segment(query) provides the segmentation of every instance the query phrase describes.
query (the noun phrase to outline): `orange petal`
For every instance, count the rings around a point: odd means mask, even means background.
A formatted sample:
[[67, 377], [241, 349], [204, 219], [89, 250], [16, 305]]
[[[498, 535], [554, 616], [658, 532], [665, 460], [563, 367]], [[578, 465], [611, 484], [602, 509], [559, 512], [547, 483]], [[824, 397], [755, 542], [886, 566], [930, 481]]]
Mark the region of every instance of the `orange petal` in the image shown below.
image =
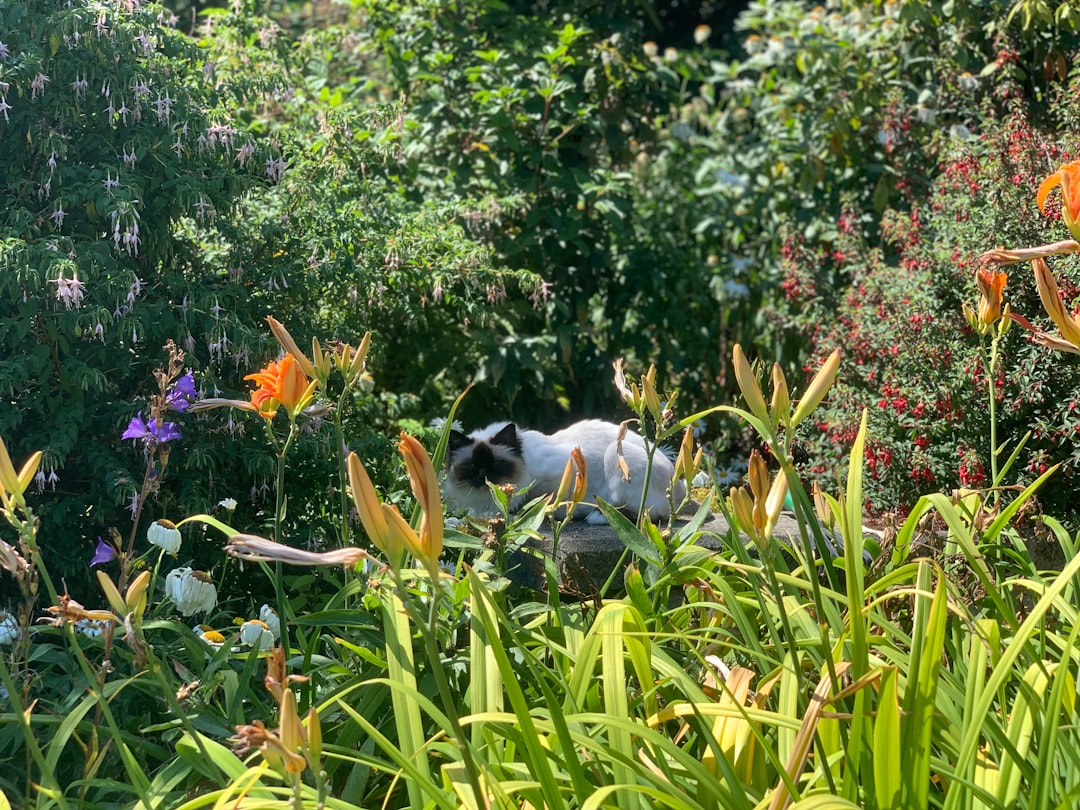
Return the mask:
[[1037, 203], [1041, 212], [1045, 213], [1045, 203], [1049, 193], [1054, 187], [1062, 182], [1062, 176], [1060, 172], [1056, 172], [1043, 180], [1039, 187], [1037, 194]]

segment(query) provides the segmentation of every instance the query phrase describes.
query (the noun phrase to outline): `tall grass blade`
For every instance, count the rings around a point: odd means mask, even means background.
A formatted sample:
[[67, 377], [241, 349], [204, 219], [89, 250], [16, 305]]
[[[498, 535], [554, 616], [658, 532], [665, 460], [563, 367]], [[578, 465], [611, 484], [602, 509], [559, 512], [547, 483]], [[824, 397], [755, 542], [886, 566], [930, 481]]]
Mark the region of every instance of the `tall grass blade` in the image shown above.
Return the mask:
[[[473, 610], [486, 614], [482, 616], [475, 615], [470, 625], [470, 678], [468, 701], [471, 713], [500, 712], [503, 707], [503, 685], [493, 647], [501, 643], [498, 624], [490, 613], [490, 604], [483, 600], [473, 600]], [[476, 725], [472, 729], [472, 744], [479, 749], [483, 741], [483, 726]], [[476, 581], [485, 581], [478, 573]]]
[[[956, 760], [956, 772], [961, 775], [973, 773], [982, 730], [997, 690], [1013, 673], [1013, 668], [1033, 636], [1041, 631], [1048, 612], [1080, 570], [1080, 556], [1068, 561], [1064, 569], [1053, 581], [1014, 634], [990, 675], [982, 695], [977, 702], [971, 714], [966, 718], [968, 725], [964, 730]], [[963, 784], [958, 782], [948, 792], [944, 806], [945, 810], [957, 810], [970, 806], [970, 793]]]
[[[528, 759], [531, 774], [539, 783], [545, 805], [554, 808], [563, 806], [563, 798], [556, 778], [548, 758], [550, 754], [543, 744], [527, 700], [517, 679], [517, 673], [502, 644], [494, 644], [490, 648], [496, 660], [506, 691], [506, 696], [509, 701], [517, 722]], [[473, 602], [486, 602], [485, 608], [474, 609], [474, 616], [483, 621], [492, 621], [498, 613], [491, 596], [475, 572], [469, 571], [467, 575]], [[488, 634], [492, 639], [496, 634], [489, 627]]]
[[[430, 783], [432, 776], [424, 747], [425, 741], [420, 710], [416, 701], [409, 699], [408, 692], [416, 693], [417, 688], [411, 626], [407, 612], [399, 596], [390, 588], [383, 596], [386, 653], [389, 679], [404, 686], [404, 690], [392, 690], [391, 697], [399, 747], [404, 757], [412, 762], [420, 778]], [[415, 807], [423, 807], [423, 790], [415, 779], [406, 779], [406, 785], [411, 805]]]
[[901, 807], [901, 797], [902, 783], [907, 774], [896, 764], [902, 762], [900, 709], [897, 687], [898, 674], [896, 667], [887, 667], [882, 670], [873, 736], [874, 790], [878, 810], [896, 810]]
[[934, 740], [933, 729], [938, 682], [947, 624], [947, 596], [944, 575], [937, 569], [937, 584], [932, 597], [928, 599], [931, 576], [936, 570], [928, 563], [923, 563], [917, 576], [916, 615], [907, 683], [903, 698], [904, 715], [901, 722], [902, 770], [905, 775], [904, 807], [927, 807], [930, 782], [930, 761]]

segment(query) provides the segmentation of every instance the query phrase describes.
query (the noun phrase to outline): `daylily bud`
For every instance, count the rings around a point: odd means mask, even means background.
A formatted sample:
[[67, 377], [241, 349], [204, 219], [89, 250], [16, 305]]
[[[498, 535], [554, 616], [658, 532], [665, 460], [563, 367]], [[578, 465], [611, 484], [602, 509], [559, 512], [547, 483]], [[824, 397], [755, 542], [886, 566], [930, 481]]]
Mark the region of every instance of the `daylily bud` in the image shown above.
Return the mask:
[[37, 451], [31, 455], [17, 474], [2, 438], [0, 440], [0, 489], [11, 496], [11, 501], [21, 507], [24, 503], [23, 494], [29, 486], [37, 472], [42, 456], [42, 451]]
[[354, 351], [349, 371], [349, 379], [355, 379], [364, 371], [367, 357], [370, 349], [371, 337], [371, 332], [366, 332], [360, 343], [359, 347]]
[[729, 503], [741, 530], [752, 538], [756, 544], [761, 545], [761, 539], [756, 528], [754, 518], [754, 504], [745, 489], [740, 487], [731, 487], [729, 495]]
[[650, 365], [649, 371], [641, 379], [642, 392], [649, 412], [657, 423], [662, 423], [662, 412], [661, 403], [655, 387], [656, 369], [655, 365]]
[[306, 376], [310, 378], [316, 378], [316, 369], [312, 363], [300, 349], [284, 325], [270, 315], [266, 319], [273, 334], [284, 350], [295, 358], [297, 363]]
[[771, 537], [785, 504], [787, 492], [787, 477], [781, 470], [773, 480], [764, 507], [766, 521], [761, 529], [763, 534], [767, 539]]
[[574, 464], [572, 458], [568, 458], [558, 487], [551, 502], [551, 509], [564, 501], [569, 493], [574, 479]]
[[790, 398], [785, 376], [778, 362], [773, 364], [772, 375], [773, 394], [770, 408], [774, 425], [787, 424], [790, 420]]
[[1046, 263], [1043, 259], [1037, 259], [1032, 262], [1036, 282], [1041, 300], [1048, 315], [1061, 332], [1061, 338], [1073, 347], [1070, 351], [1075, 351], [1080, 345], [1080, 319], [1075, 318], [1067, 309], [1058, 289], [1055, 278], [1050, 272]]
[[969, 301], [964, 301], [962, 304], [962, 311], [966, 322], [971, 329], [976, 332], [980, 331], [980, 325], [978, 316], [974, 308]]
[[150, 580], [150, 571], [144, 570], [130, 584], [125, 595], [125, 604], [127, 613], [140, 617], [145, 610], [147, 599], [146, 591]]
[[583, 501], [587, 493], [588, 473], [587, 462], [580, 448], [575, 448], [570, 455], [576, 466], [576, 470], [573, 491], [571, 497], [571, 509], [574, 508]]
[[700, 447], [695, 455], [692, 428], [688, 427], [685, 431], [675, 463], [674, 478], [685, 481], [687, 488], [692, 488], [694, 479], [699, 471], [703, 455], [703, 451]]
[[322, 744], [321, 724], [316, 708], [312, 707], [308, 711], [307, 720], [306, 734], [307, 740], [307, 751], [309, 760], [309, 764], [313, 771], [318, 771], [321, 758]]
[[110, 606], [115, 613], [123, 615], [127, 612], [127, 602], [121, 595], [118, 589], [109, 576], [105, 572], [98, 570], [96, 574], [103, 591]]
[[[296, 755], [301, 751], [305, 743], [304, 730], [298, 713], [295, 695], [291, 689], [285, 689], [280, 705], [280, 738], [285, 749], [291, 754]], [[302, 758], [294, 756], [285, 759], [284, 766], [289, 773], [300, 773], [304, 768], [307, 761]]]
[[421, 443], [413, 437], [402, 431], [399, 449], [405, 461], [411, 488], [423, 512], [419, 533], [422, 552], [420, 557], [430, 569], [436, 568], [443, 549], [444, 516], [438, 478], [429, 455]]
[[[389, 531], [376, 492], [366, 471], [355, 452], [350, 452], [347, 462], [349, 477], [354, 503], [358, 511], [361, 522], [371, 541], [386, 554], [391, 555], [388, 540]], [[397, 563], [397, 557], [391, 556], [391, 561]]]
[[755, 449], [751, 453], [748, 463], [747, 479], [755, 501], [764, 502], [768, 492], [770, 478], [767, 465], [759, 452]]
[[836, 377], [840, 363], [840, 350], [836, 349], [827, 359], [810, 384], [800, 400], [792, 417], [791, 424], [792, 430], [816, 409], [830, 389]]
[[[387, 535], [387, 556], [396, 555], [399, 560], [401, 549], [415, 558], [424, 562], [427, 567], [432, 567], [419, 537], [409, 524], [401, 515], [395, 506], [383, 503], [379, 505], [388, 528]], [[433, 564], [437, 565], [437, 558]]]
[[818, 482], [814, 481], [812, 485], [812, 493], [816, 515], [823, 526], [831, 529], [835, 521], [835, 517], [829, 503], [824, 494]]
[[988, 270], [980, 267], [976, 272], [976, 279], [979, 292], [978, 309], [978, 321], [984, 331], [998, 321], [1002, 316], [1002, 293], [1007, 280], [1007, 275], [1002, 272]]
[[751, 413], [756, 417], [767, 424], [770, 420], [766, 404], [756, 377], [739, 344], [735, 344], [733, 351], [733, 364], [737, 383]]
[[333, 357], [331, 353], [324, 352], [317, 338], [312, 337], [312, 361], [314, 372], [313, 377], [318, 380], [321, 385], [325, 387], [326, 383], [329, 378]]

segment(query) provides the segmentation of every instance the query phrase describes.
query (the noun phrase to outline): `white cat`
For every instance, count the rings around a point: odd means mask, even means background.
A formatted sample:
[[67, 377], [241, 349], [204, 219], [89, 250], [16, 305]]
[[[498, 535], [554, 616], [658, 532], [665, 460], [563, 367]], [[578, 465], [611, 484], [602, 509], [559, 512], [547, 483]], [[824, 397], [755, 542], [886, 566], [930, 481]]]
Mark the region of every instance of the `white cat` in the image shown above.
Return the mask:
[[[512, 422], [499, 422], [467, 435], [455, 430], [450, 433], [447, 460], [448, 472], [445, 488], [447, 499], [475, 515], [493, 515], [494, 507], [487, 483], [512, 484], [518, 489], [530, 486], [527, 494], [511, 499], [511, 509], [519, 509], [525, 500], [556, 492], [573, 448], [580, 448], [587, 465], [587, 494], [584, 503], [594, 503], [597, 497], [635, 516], [640, 505], [647, 463], [647, 445], [639, 434], [628, 431], [622, 442], [622, 454], [629, 472], [628, 480], [618, 462], [618, 437], [620, 425], [599, 420], [583, 420], [551, 435], [532, 430], [520, 429]], [[645, 503], [653, 520], [667, 518], [670, 513], [667, 491], [675, 472], [670, 458], [658, 450], [654, 455]], [[582, 518], [591, 523], [603, 523], [607, 520], [596, 507], [583, 504], [576, 509], [574, 518]], [[677, 481], [674, 500], [680, 503], [685, 494], [685, 484]]]

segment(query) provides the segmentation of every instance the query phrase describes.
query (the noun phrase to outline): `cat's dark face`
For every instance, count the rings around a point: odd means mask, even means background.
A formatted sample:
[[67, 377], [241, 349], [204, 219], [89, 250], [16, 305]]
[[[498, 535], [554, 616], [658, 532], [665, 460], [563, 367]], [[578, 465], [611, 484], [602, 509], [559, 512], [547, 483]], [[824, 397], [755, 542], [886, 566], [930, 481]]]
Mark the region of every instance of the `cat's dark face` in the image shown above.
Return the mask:
[[448, 453], [448, 477], [453, 485], [487, 491], [487, 481], [496, 484], [518, 483], [524, 472], [524, 466], [520, 441], [514, 424], [510, 423], [489, 439], [474, 439], [458, 431], [452, 431], [449, 438]]

